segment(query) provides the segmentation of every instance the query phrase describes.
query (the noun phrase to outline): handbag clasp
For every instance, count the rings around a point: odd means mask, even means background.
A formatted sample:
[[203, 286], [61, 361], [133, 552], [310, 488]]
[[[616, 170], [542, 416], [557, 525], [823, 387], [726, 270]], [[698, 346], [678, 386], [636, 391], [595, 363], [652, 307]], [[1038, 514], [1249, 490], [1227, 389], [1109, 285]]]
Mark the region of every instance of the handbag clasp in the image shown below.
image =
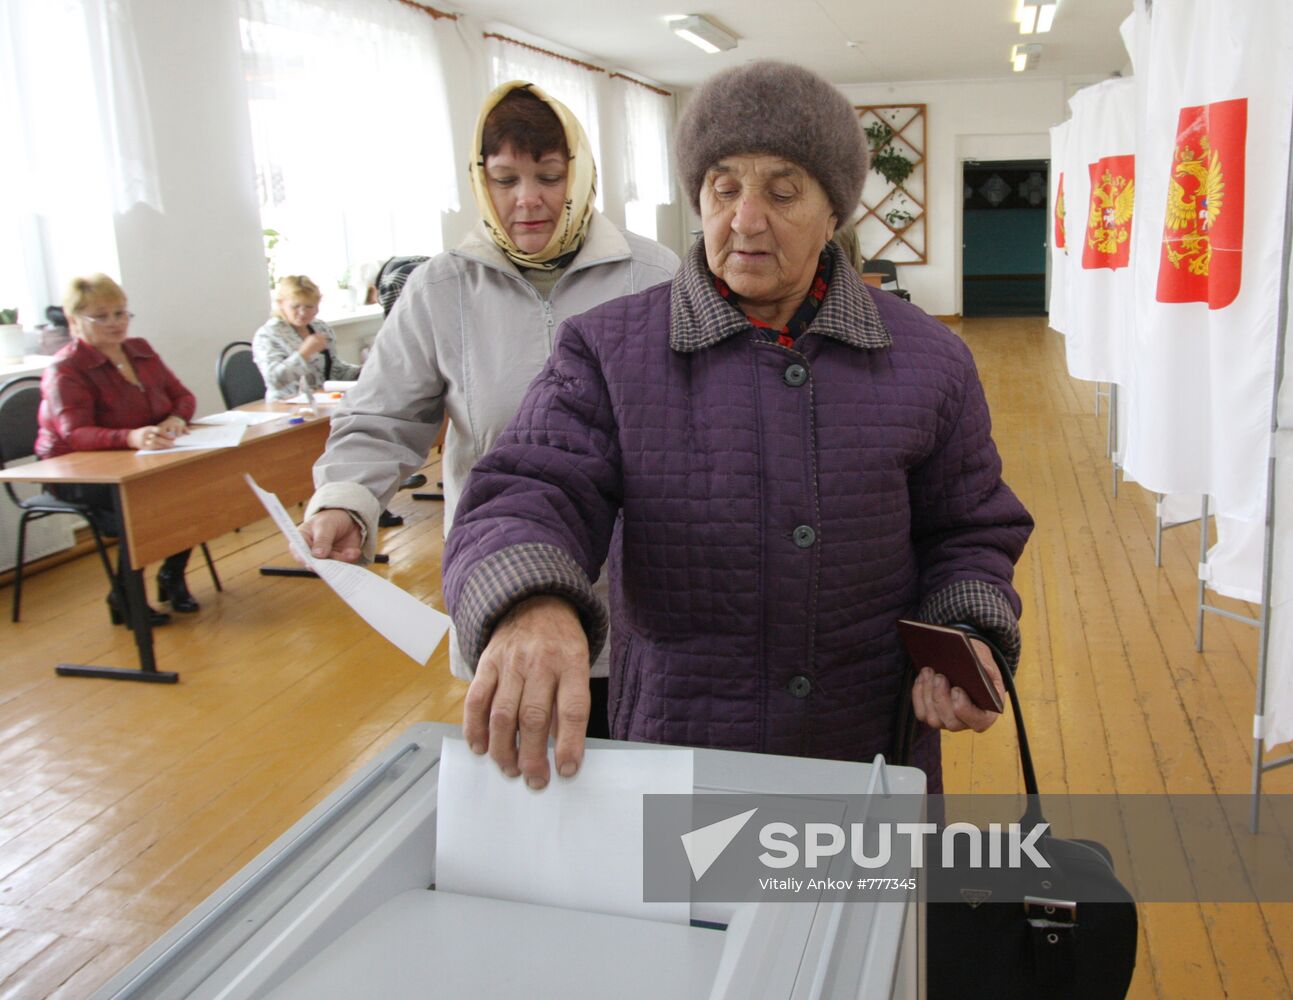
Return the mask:
[[1067, 917], [1067, 923], [1077, 924], [1077, 901], [1031, 896], [1025, 896], [1023, 902], [1026, 918], [1035, 926], [1054, 924]]

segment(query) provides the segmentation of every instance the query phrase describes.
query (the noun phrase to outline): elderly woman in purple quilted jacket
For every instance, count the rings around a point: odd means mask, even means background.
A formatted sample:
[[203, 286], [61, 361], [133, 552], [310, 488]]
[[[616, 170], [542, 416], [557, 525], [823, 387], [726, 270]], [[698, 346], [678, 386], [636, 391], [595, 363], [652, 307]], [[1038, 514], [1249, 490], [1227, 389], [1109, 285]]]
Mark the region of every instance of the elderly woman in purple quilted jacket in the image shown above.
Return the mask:
[[[830, 238], [858, 203], [867, 164], [866, 145], [851, 106], [831, 85], [804, 68], [760, 61], [718, 74], [696, 92], [680, 120], [677, 141], [680, 180], [702, 220], [703, 233], [673, 281], [606, 304], [566, 322], [511, 426], [473, 470], [445, 549], [445, 594], [475, 676], [466, 699], [464, 730], [469, 744], [536, 788], [550, 780], [546, 741], [555, 733], [555, 766], [563, 778], [575, 774], [582, 759], [590, 662], [611, 629], [610, 719], [615, 738], [859, 761], [890, 750], [900, 699], [909, 699], [920, 726], [911, 756], [941, 791], [939, 730], [984, 730], [995, 720], [927, 664], [907, 690], [899, 618], [973, 625], [1018, 661], [1020, 601], [1010, 582], [1033, 521], [1003, 481], [985, 399], [969, 349], [945, 327], [912, 305], [861, 282]], [[589, 584], [610, 551], [610, 612], [595, 600]], [[980, 656], [999, 687], [1000, 678], [984, 647]]]

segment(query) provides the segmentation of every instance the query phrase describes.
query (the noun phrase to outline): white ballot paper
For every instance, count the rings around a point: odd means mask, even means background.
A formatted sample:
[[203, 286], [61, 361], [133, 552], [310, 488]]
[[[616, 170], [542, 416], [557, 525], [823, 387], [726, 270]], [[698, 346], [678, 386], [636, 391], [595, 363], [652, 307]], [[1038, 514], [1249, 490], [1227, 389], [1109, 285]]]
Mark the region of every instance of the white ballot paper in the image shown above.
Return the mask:
[[357, 383], [357, 380], [325, 380], [322, 387], [323, 391], [327, 393], [339, 392], [343, 393], [354, 387]]
[[277, 420], [285, 420], [291, 416], [291, 412], [229, 410], [193, 419], [192, 424], [209, 425], [218, 425], [239, 424], [252, 426]]
[[508, 779], [489, 756], [476, 756], [462, 739], [444, 738], [439, 766], [435, 879], [438, 890], [688, 925], [689, 902], [643, 902], [643, 794], [692, 794], [694, 757], [691, 749], [587, 749], [579, 772], [573, 779], [558, 778], [549, 747], [552, 778], [546, 789], [531, 791], [521, 778]]
[[213, 426], [191, 426], [187, 432], [176, 438], [170, 447], [162, 449], [140, 449], [134, 454], [143, 455], [169, 454], [179, 451], [212, 449], [238, 446], [247, 427], [241, 423]]
[[261, 489], [248, 474], [245, 478], [287, 540], [293, 551], [355, 611], [381, 635], [418, 663], [424, 666], [447, 632], [451, 621], [449, 616], [429, 606], [389, 581], [359, 566], [328, 559], [318, 559], [313, 556], [296, 526], [276, 495]]

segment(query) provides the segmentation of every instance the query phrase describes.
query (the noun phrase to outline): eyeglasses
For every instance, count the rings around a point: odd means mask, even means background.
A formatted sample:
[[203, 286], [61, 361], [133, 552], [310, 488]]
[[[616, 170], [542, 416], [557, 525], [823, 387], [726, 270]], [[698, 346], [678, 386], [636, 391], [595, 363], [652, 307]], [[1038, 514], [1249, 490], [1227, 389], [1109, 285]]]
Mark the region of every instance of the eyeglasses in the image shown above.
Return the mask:
[[83, 320], [93, 325], [97, 326], [127, 322], [133, 319], [136, 315], [132, 312], [123, 310], [119, 310], [109, 315], [103, 316], [94, 316], [83, 314], [76, 314]]

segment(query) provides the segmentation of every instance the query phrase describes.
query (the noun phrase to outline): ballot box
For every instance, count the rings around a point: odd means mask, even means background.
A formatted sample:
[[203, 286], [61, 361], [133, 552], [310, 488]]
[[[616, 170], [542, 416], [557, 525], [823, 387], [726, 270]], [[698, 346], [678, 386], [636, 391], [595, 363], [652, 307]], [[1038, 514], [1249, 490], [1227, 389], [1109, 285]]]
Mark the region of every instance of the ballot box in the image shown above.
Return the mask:
[[[718, 1000], [923, 998], [923, 913], [919, 889], [882, 901], [692, 902], [689, 923], [671, 923], [446, 891], [436, 885], [437, 789], [443, 739], [460, 736], [459, 727], [427, 723], [409, 728], [377, 759], [315, 808], [99, 991], [97, 999], [275, 1000], [378, 997], [388, 1000], [452, 998], [692, 998]], [[693, 757], [695, 793], [838, 796], [852, 803], [882, 797], [923, 820], [924, 774], [914, 768], [797, 758], [697, 749]], [[645, 745], [592, 740], [589, 748], [643, 750]]]

